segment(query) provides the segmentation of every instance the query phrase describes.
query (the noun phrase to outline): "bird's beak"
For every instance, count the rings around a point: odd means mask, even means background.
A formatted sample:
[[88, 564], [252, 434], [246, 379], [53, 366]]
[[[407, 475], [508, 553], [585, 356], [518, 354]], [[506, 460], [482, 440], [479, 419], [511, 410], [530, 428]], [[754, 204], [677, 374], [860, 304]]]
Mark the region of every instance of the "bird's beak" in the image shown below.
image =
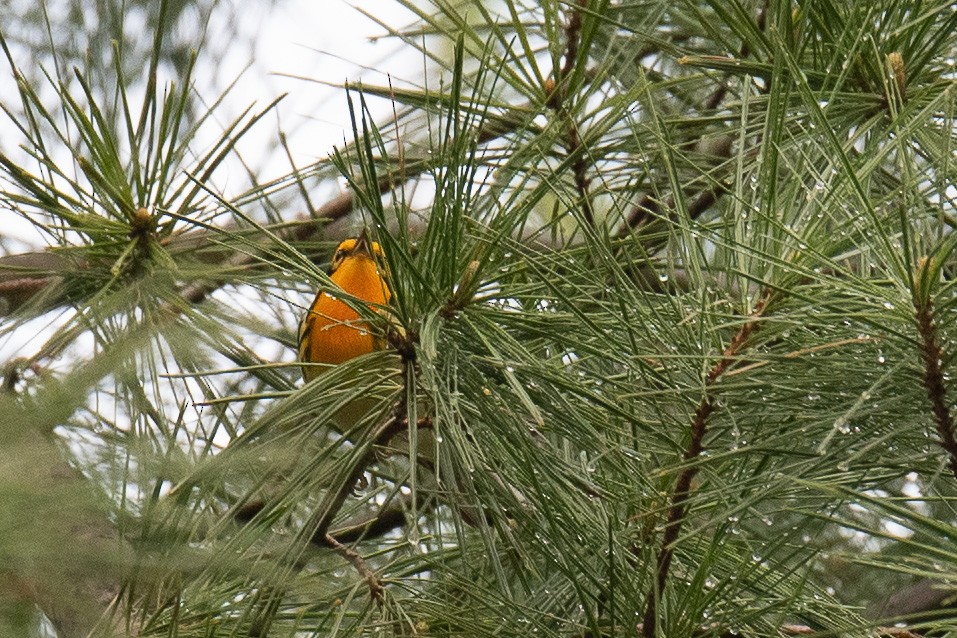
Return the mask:
[[364, 228], [358, 238], [354, 247], [353, 252], [355, 254], [360, 254], [371, 257], [372, 253], [371, 241], [369, 240], [367, 228]]

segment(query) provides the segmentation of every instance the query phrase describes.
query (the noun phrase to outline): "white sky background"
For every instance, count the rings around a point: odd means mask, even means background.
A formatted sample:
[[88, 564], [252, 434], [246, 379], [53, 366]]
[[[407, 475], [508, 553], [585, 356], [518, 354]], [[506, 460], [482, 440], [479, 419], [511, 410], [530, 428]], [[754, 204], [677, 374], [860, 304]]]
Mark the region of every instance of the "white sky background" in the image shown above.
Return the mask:
[[[319, 82], [341, 83], [362, 79], [378, 85], [385, 85], [390, 77], [408, 80], [421, 76], [422, 62], [420, 54], [407, 50], [397, 55], [402, 45], [393, 38], [372, 39], [385, 34], [384, 29], [361, 12], [369, 12], [384, 23], [396, 27], [407, 26], [414, 17], [395, 2], [372, 0], [280, 0], [274, 9], [258, 8], [262, 22], [254, 16], [240, 28], [258, 30], [258, 35], [250, 33], [258, 42], [253, 66], [244, 74], [235, 97], [244, 98], [254, 97], [261, 106], [282, 93], [288, 94], [279, 107], [279, 123], [288, 136], [288, 142], [299, 167], [328, 155], [333, 144], [342, 144], [344, 138], [351, 139], [352, 135], [345, 94], [342, 90]], [[219, 71], [223, 79], [238, 75], [248, 61], [237, 57], [223, 61]], [[277, 130], [266, 125], [253, 132], [247, 143], [256, 142], [255, 137], [274, 135]], [[276, 175], [287, 173], [290, 166], [284, 161], [276, 167]]]

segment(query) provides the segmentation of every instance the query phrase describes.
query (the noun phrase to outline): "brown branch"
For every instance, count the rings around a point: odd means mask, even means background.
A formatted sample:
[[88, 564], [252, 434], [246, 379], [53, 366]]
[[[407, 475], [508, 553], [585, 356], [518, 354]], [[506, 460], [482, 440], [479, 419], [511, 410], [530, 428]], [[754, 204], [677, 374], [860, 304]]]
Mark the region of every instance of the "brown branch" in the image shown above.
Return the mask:
[[337, 553], [351, 563], [353, 566], [366, 581], [368, 585], [372, 599], [379, 604], [383, 603], [384, 593], [384, 588], [381, 581], [377, 578], [374, 572], [362, 557], [356, 552], [338, 541], [335, 537], [330, 534], [326, 534], [325, 539], [325, 543]]
[[920, 341], [920, 355], [924, 366], [923, 383], [930, 401], [940, 444], [949, 456], [949, 468], [957, 479], [957, 438], [955, 438], [955, 426], [947, 398], [944, 380], [943, 362], [944, 356], [937, 327], [933, 319], [933, 304], [930, 293], [932, 278], [928, 260], [924, 258], [920, 263], [915, 278], [915, 292], [914, 297], [915, 315]]
[[561, 79], [565, 79], [574, 69], [579, 47], [582, 23], [581, 9], [585, 9], [589, 0], [577, 0], [577, 6], [575, 10], [571, 11], [565, 30], [566, 47], [563, 65], [560, 71]]
[[[629, 234], [629, 232], [645, 225], [660, 215], [661, 207], [660, 202], [649, 194], [645, 194], [642, 198], [633, 208], [631, 212], [628, 216], [625, 224], [618, 232], [618, 237], [621, 238]], [[669, 208], [674, 205], [674, 197], [669, 197]]]
[[[623, 227], [619, 229], [618, 234], [619, 238], [626, 236], [629, 232], [647, 224], [661, 214], [661, 203], [650, 195], [645, 195], [634, 207], [628, 216]], [[714, 204], [720, 196], [728, 191], [728, 187], [715, 185], [700, 192], [689, 208], [689, 215], [693, 220]], [[726, 97], [728, 89], [726, 84], [721, 84], [708, 98], [705, 102], [704, 112], [715, 110]], [[733, 138], [729, 137], [721, 141], [719, 149], [714, 154], [719, 157], [730, 157]], [[757, 16], [756, 23], [759, 30], [763, 32], [766, 26], [766, 19], [769, 1], [766, 0]], [[739, 60], [748, 57], [751, 53], [747, 43], [743, 42], [738, 55]], [[667, 199], [667, 209], [673, 208], [675, 200], [673, 195]]]
[[589, 226], [594, 227], [595, 223], [594, 212], [590, 197], [589, 188], [590, 180], [587, 175], [589, 166], [586, 160], [586, 149], [583, 149], [578, 127], [567, 105], [564, 93], [567, 89], [566, 82], [568, 77], [572, 72], [577, 58], [580, 41], [582, 23], [581, 10], [587, 6], [588, 0], [578, 0], [578, 7], [571, 12], [565, 34], [566, 40], [565, 60], [561, 72], [560, 92], [561, 100], [561, 111], [567, 123], [568, 128], [567, 133], [566, 146], [570, 155], [578, 155], [572, 166], [573, 178], [582, 209], [582, 215]]
[[405, 408], [403, 400], [396, 409], [394, 414], [373, 433], [363, 446], [359, 455], [345, 474], [341, 476], [337, 486], [331, 489], [307, 526], [311, 531], [311, 542], [323, 545], [332, 522], [356, 484], [375, 457], [377, 448], [384, 445], [407, 426], [407, 420], [400, 414]]
[[933, 616], [933, 612], [948, 609], [953, 609], [957, 604], [957, 588], [950, 584], [927, 578], [924, 579], [893, 593], [867, 610], [866, 617], [876, 620], [907, 618], [909, 622], [920, 622]]
[[359, 540], [380, 537], [404, 525], [406, 521], [405, 517], [409, 499], [403, 499], [398, 502], [390, 504], [373, 516], [343, 522], [342, 526], [330, 532], [337, 541], [344, 544], [355, 542]]
[[54, 277], [31, 277], [5, 277], [0, 283], [0, 295], [5, 301], [8, 306], [11, 304], [17, 306], [21, 305], [48, 285]]
[[[892, 627], [877, 627], [874, 634], [875, 638], [924, 638], [904, 628]], [[778, 629], [780, 633], [788, 636], [817, 635], [823, 633], [806, 625], [790, 624], [783, 624]], [[721, 631], [721, 626], [711, 626], [698, 629], [693, 632], [692, 636], [718, 636], [722, 638], [742, 638], [741, 634], [735, 631]], [[644, 623], [639, 623], [636, 628], [638, 632], [644, 633]]]
[[570, 12], [564, 32], [565, 44], [564, 62], [558, 72], [557, 83], [547, 82], [545, 87], [546, 95], [546, 104], [557, 112], [564, 121], [566, 132], [564, 144], [569, 155], [576, 157], [571, 166], [574, 183], [581, 204], [582, 216], [589, 226], [594, 227], [595, 217], [589, 191], [590, 179], [587, 174], [589, 167], [578, 128], [571, 111], [568, 107], [568, 79], [574, 70], [580, 44], [582, 24], [582, 10], [587, 7], [588, 0], [577, 0], [575, 8]]
[[[409, 499], [398, 499], [374, 514], [360, 516], [344, 522], [340, 527], [329, 532], [338, 542], [345, 544], [352, 543], [362, 539], [375, 538], [380, 537], [401, 526], [405, 523], [405, 515]], [[263, 499], [255, 499], [244, 504], [233, 513], [233, 517], [240, 523], [246, 524], [267, 507], [268, 503]], [[326, 546], [326, 542], [320, 542], [320, 546]]]
[[674, 552], [674, 544], [678, 537], [687, 513], [687, 505], [691, 492], [691, 484], [699, 469], [695, 462], [703, 451], [703, 441], [706, 434], [710, 418], [716, 407], [713, 386], [735, 362], [738, 355], [759, 326], [759, 319], [766, 309], [770, 296], [768, 292], [756, 305], [747, 322], [743, 324], [724, 351], [721, 358], [711, 369], [704, 380], [705, 392], [694, 414], [691, 424], [691, 439], [684, 455], [686, 466], [679, 475], [669, 509], [661, 545], [656, 562], [656, 579], [649, 591], [642, 626], [642, 635], [646, 638], [654, 638], [656, 629], [658, 600], [666, 585]]
[[[387, 444], [392, 438], [408, 427], [407, 410], [407, 388], [404, 387], [391, 416], [388, 420], [377, 427], [357, 450], [358, 454], [346, 472], [340, 474], [338, 485], [329, 490], [323, 502], [312, 517], [305, 529], [311, 529], [311, 539], [313, 543], [324, 543], [332, 522], [356, 483], [362, 476], [377, 454], [377, 448]], [[411, 330], [408, 334], [390, 333], [390, 345], [401, 355], [403, 385], [407, 384], [411, 370], [415, 364], [417, 355], [414, 340], [416, 336]]]
[[[623, 238], [633, 231], [645, 226], [660, 217], [662, 209], [661, 202], [649, 195], [645, 195], [632, 210], [625, 223], [618, 231], [618, 238]], [[699, 193], [687, 208], [689, 218], [696, 219], [717, 202], [718, 198], [728, 191], [728, 187], [722, 184], [713, 186]], [[675, 206], [675, 198], [671, 195], [666, 202], [666, 208], [670, 209]]]
[[[391, 417], [370, 435], [346, 472], [340, 474], [338, 486], [334, 486], [328, 491], [324, 500], [304, 529], [311, 530], [310, 543], [328, 545], [351, 562], [368, 583], [371, 595], [376, 602], [381, 603], [383, 598], [383, 586], [362, 558], [355, 552], [349, 549], [327, 531], [338, 514], [355, 484], [373, 461], [379, 447], [386, 444], [397, 434], [408, 427], [407, 408], [407, 391], [403, 389], [401, 396], [394, 409]], [[415, 365], [416, 353], [414, 345], [408, 337], [403, 338], [395, 335], [391, 335], [395, 341], [401, 341], [396, 348], [402, 356], [403, 380], [407, 384], [411, 367]]]
[[[351, 563], [367, 582], [373, 599], [381, 604], [384, 592], [382, 584], [359, 554], [346, 546], [329, 531], [332, 522], [338, 514], [357, 482], [375, 458], [379, 447], [387, 443], [407, 426], [405, 393], [403, 392], [389, 419], [380, 425], [360, 444], [356, 446], [357, 453], [348, 468], [333, 479], [333, 485], [326, 494], [324, 499], [303, 529], [306, 534], [305, 541], [313, 545], [331, 548]], [[254, 516], [267, 505], [263, 502], [255, 501], [241, 511], [246, 521]], [[403, 356], [403, 369], [406, 374], [413, 359]], [[347, 535], [363, 534], [364, 528], [348, 530]], [[404, 347], [411, 350], [411, 343]]]
[[49, 252], [28, 252], [0, 257], [0, 316], [11, 313], [19, 308], [44, 290], [62, 279], [55, 274], [73, 266], [69, 257], [61, 253]]

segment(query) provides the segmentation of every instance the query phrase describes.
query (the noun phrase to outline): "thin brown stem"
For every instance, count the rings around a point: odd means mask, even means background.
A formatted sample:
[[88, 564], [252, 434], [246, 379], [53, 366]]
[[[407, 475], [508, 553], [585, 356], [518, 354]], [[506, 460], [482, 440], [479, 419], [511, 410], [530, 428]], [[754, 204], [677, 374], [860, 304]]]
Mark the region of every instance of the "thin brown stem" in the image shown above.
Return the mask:
[[[919, 634], [915, 634], [905, 628], [891, 627], [876, 627], [873, 638], [923, 638]], [[807, 625], [789, 624], [779, 626], [778, 631], [782, 634], [788, 636], [817, 635], [823, 633]], [[717, 626], [701, 627], [693, 632], [692, 636], [718, 636], [722, 638], [741, 638], [741, 634], [735, 631], [721, 631], [721, 627]], [[640, 624], [636, 627], [639, 632], [644, 632], [644, 625]]]
[[578, 128], [568, 103], [569, 86], [568, 79], [573, 73], [578, 56], [582, 26], [582, 10], [587, 7], [588, 0], [577, 0], [576, 6], [570, 11], [567, 24], [564, 31], [565, 47], [563, 63], [558, 72], [558, 82], [549, 93], [547, 102], [563, 119], [566, 130], [564, 144], [569, 155], [577, 157], [571, 165], [574, 184], [580, 202], [582, 217], [590, 227], [594, 227], [595, 217], [589, 191], [590, 179], [588, 175], [589, 165]]
[[[623, 238], [631, 232], [647, 225], [661, 214], [662, 207], [660, 202], [649, 195], [645, 195], [632, 210], [625, 223], [617, 233], [619, 238]], [[698, 193], [688, 206], [687, 210], [689, 218], [695, 219], [715, 204], [720, 196], [727, 192], [727, 187], [723, 185], [715, 185]], [[675, 201], [673, 197], [668, 197], [666, 208], [670, 209], [674, 207]]]
[[718, 360], [709, 371], [704, 382], [704, 394], [695, 411], [691, 423], [691, 438], [683, 456], [686, 465], [677, 480], [668, 512], [661, 545], [656, 561], [656, 579], [647, 596], [647, 603], [642, 624], [642, 635], [646, 638], [654, 638], [657, 625], [658, 601], [666, 586], [674, 552], [674, 544], [677, 540], [687, 514], [692, 482], [699, 469], [696, 463], [704, 448], [703, 443], [711, 417], [716, 407], [714, 385], [720, 378], [736, 361], [739, 354], [759, 326], [759, 320], [767, 305], [770, 296], [766, 295], [758, 303], [746, 323], [741, 326]]
[[338, 514], [355, 485], [375, 457], [377, 448], [387, 443], [407, 426], [407, 420], [397, 412], [404, 411], [404, 404], [396, 408], [396, 413], [381, 425], [377, 429], [366, 442], [346, 473], [340, 475], [336, 486], [328, 492], [326, 497], [313, 517], [308, 527], [311, 531], [310, 539], [315, 543], [323, 543], [333, 520]]
[[915, 315], [920, 341], [920, 353], [924, 369], [922, 380], [930, 402], [940, 443], [949, 456], [949, 468], [957, 479], [957, 439], [955, 439], [955, 426], [947, 398], [944, 382], [943, 360], [944, 356], [937, 327], [933, 319], [933, 305], [929, 295], [915, 300]]
[[369, 588], [372, 599], [379, 604], [383, 603], [384, 593], [384, 588], [381, 581], [377, 577], [366, 561], [356, 552], [338, 541], [335, 537], [330, 534], [326, 534], [324, 538], [326, 544], [338, 554], [350, 562], [357, 571], [365, 580]]

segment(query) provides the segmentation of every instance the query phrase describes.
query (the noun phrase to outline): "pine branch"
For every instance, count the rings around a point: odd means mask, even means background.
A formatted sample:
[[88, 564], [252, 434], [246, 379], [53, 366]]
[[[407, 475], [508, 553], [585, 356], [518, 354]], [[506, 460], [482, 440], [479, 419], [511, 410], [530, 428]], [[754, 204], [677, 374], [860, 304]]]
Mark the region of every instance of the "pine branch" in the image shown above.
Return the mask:
[[408, 386], [416, 358], [415, 346], [406, 335], [392, 335], [392, 342], [402, 357], [402, 379], [405, 386], [401, 391], [400, 397], [389, 419], [378, 427], [360, 444], [361, 448], [348, 468], [337, 477], [337, 482], [330, 488], [321, 504], [305, 527], [309, 531], [312, 542], [319, 544], [324, 543], [331, 524], [341, 509], [352, 489], [374, 459], [378, 448], [386, 444], [398, 434], [408, 428], [407, 407]]
[[[874, 631], [873, 638], [924, 638], [904, 628], [898, 627], [877, 627]], [[810, 636], [821, 635], [820, 631], [806, 625], [790, 624], [784, 624], [777, 629], [783, 636]], [[735, 631], [722, 631], [722, 627], [709, 627], [696, 630], [692, 635], [696, 637], [718, 636], [720, 638], [743, 638], [743, 635]], [[644, 632], [644, 624], [640, 622], [637, 627], [638, 632]]]
[[[97, 265], [88, 261], [77, 263], [74, 257], [55, 252], [30, 252], [21, 254], [0, 256], [0, 316], [10, 315], [45, 291], [54, 290], [54, 294], [44, 301], [42, 309], [47, 310], [60, 306], [68, 301], [63, 291], [55, 291], [54, 285], [63, 279], [59, 273], [92, 268]], [[355, 211], [355, 200], [352, 193], [346, 192], [327, 200], [309, 216], [300, 216], [299, 223], [282, 228], [275, 233], [280, 239], [291, 242], [304, 242], [316, 237], [327, 222], [341, 219]], [[172, 253], [187, 252], [203, 256], [202, 248], [220, 246], [215, 240], [220, 233], [214, 230], [190, 231], [160, 241]], [[500, 117], [484, 121], [474, 133], [479, 144], [487, 144], [520, 128], [528, 117], [516, 115], [512, 117]], [[231, 253], [217, 250], [208, 264], [219, 264], [227, 270], [254, 266], [260, 262], [254, 251]], [[416, 178], [428, 169], [428, 164], [420, 162], [411, 167], [407, 166], [382, 178], [377, 185], [381, 195], [395, 188], [400, 180], [406, 181]], [[204, 282], [197, 282], [184, 287], [180, 295], [191, 304], [201, 303], [212, 292], [225, 283], [221, 278]], [[531, 104], [516, 107], [516, 114], [522, 114]]]
[[945, 356], [940, 340], [939, 332], [933, 318], [934, 313], [931, 292], [935, 279], [936, 270], [931, 265], [931, 260], [925, 258], [921, 262], [915, 275], [914, 299], [915, 315], [920, 342], [920, 355], [924, 366], [923, 383], [930, 401], [940, 444], [949, 456], [949, 466], [955, 478], [957, 478], [957, 440], [954, 421], [947, 398], [944, 377], [943, 363]]
[[546, 83], [547, 105], [554, 109], [562, 119], [565, 127], [565, 148], [569, 155], [575, 158], [571, 166], [572, 174], [585, 223], [591, 227], [595, 227], [595, 217], [589, 190], [590, 179], [587, 174], [589, 166], [586, 160], [588, 151], [583, 145], [576, 121], [568, 104], [569, 88], [568, 84], [578, 58], [582, 25], [582, 11], [588, 7], [588, 0], [576, 0], [574, 7], [570, 10], [566, 27], [564, 31], [565, 43], [564, 61], [557, 74], [557, 82]]
[[661, 545], [656, 561], [656, 579], [647, 596], [647, 602], [642, 625], [642, 635], [646, 638], [655, 638], [658, 612], [658, 600], [665, 590], [674, 553], [674, 543], [678, 538], [687, 514], [687, 503], [691, 494], [691, 484], [699, 469], [696, 463], [704, 448], [703, 443], [711, 417], [716, 407], [714, 391], [715, 384], [736, 361], [739, 354], [759, 326], [759, 322], [770, 300], [769, 292], [758, 303], [746, 322], [740, 328], [724, 351], [721, 358], [706, 375], [704, 386], [704, 394], [692, 418], [690, 442], [684, 454], [685, 468], [679, 475], [672, 497]]
[[384, 588], [382, 583], [377, 577], [366, 561], [358, 553], [339, 542], [332, 534], [326, 534], [325, 539], [326, 545], [330, 547], [338, 554], [350, 562], [359, 573], [367, 582], [370, 592], [371, 598], [377, 603], [381, 605], [384, 598]]
[[890, 619], [907, 618], [910, 623], [919, 622], [925, 618], [929, 619], [933, 617], [933, 613], [942, 610], [955, 608], [957, 604], [957, 589], [951, 584], [926, 578], [914, 584], [896, 591], [880, 602], [868, 609], [866, 617], [880, 621], [886, 621]]

